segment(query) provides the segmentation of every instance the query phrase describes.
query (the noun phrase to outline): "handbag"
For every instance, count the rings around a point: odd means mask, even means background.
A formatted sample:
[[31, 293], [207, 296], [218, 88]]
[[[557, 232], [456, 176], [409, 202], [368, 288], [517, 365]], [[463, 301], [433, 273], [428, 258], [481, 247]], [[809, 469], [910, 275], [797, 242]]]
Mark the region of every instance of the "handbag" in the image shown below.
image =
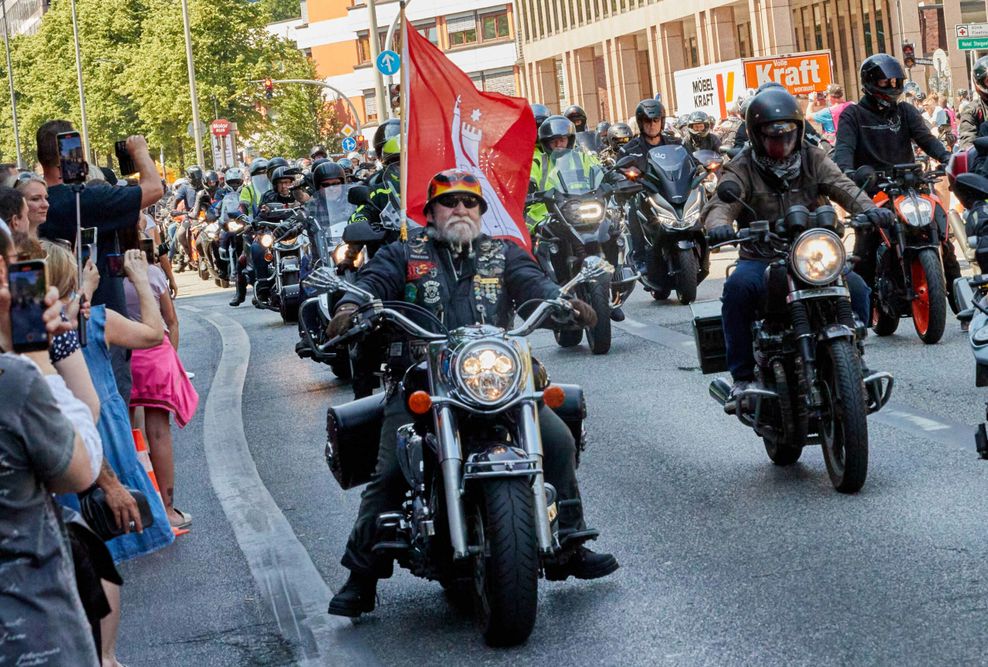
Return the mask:
[[[107, 503], [105, 490], [95, 485], [86, 491], [78, 495], [81, 514], [88, 525], [102, 540], [107, 541], [124, 534], [126, 527], [118, 526], [113, 512]], [[153, 525], [154, 519], [148, 499], [143, 492], [128, 487], [124, 487], [137, 503], [143, 530]]]

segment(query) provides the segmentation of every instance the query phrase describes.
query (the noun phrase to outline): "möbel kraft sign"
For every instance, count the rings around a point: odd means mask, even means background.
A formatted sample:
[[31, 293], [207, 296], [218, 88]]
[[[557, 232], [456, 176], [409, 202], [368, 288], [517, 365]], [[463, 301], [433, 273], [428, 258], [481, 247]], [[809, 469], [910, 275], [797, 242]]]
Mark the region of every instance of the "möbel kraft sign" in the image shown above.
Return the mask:
[[722, 118], [727, 116], [726, 106], [743, 94], [741, 59], [737, 59], [705, 66], [677, 71], [674, 75], [677, 109], [677, 113], [684, 114], [697, 110], [701, 110], [717, 118]]
[[831, 55], [829, 51], [814, 51], [781, 56], [743, 59], [743, 66], [746, 87], [755, 88], [772, 81], [779, 83], [794, 95], [806, 94], [825, 90], [832, 81]]

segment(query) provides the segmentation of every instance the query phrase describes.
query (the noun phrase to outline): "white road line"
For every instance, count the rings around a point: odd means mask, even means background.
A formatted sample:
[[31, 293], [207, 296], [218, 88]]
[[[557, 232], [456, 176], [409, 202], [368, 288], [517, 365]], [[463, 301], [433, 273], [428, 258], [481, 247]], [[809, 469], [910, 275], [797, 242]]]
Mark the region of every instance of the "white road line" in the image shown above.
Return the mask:
[[242, 418], [242, 395], [250, 353], [250, 339], [242, 326], [226, 316], [212, 313], [202, 315], [218, 332], [222, 341], [222, 354], [205, 404], [204, 445], [211, 482], [265, 602], [275, 617], [282, 636], [297, 649], [301, 665], [377, 665], [373, 655], [345, 634], [351, 623], [329, 616], [326, 611], [331, 592], [259, 476], [247, 444]]

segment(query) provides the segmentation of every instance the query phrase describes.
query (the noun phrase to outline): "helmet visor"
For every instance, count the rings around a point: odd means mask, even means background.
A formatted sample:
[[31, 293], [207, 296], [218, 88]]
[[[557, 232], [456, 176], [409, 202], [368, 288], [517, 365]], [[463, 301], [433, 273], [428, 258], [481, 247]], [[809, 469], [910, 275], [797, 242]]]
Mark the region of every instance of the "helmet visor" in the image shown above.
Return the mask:
[[760, 140], [766, 156], [774, 160], [781, 160], [790, 156], [795, 149], [798, 136], [798, 125], [792, 121], [783, 121], [779, 122], [768, 123], [759, 127]]
[[266, 173], [251, 176], [251, 182], [255, 191], [259, 197], [271, 189], [271, 185]]

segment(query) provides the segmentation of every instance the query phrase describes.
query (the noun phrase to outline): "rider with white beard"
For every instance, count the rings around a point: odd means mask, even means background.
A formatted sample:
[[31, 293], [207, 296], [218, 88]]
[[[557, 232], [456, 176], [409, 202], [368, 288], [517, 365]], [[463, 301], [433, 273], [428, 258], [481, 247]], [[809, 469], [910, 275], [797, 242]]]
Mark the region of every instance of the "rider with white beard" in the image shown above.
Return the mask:
[[[556, 298], [560, 288], [550, 281], [527, 252], [513, 242], [491, 238], [482, 233], [482, 216], [487, 208], [479, 180], [467, 171], [452, 169], [438, 173], [431, 181], [424, 212], [429, 224], [422, 233], [404, 243], [387, 244], [362, 268], [356, 284], [382, 300], [412, 302], [434, 314], [450, 330], [477, 323], [508, 326], [518, 306], [530, 300]], [[407, 486], [396, 459], [396, 433], [399, 426], [414, 421], [395, 388], [407, 368], [414, 362], [406, 340], [387, 343], [387, 394], [376, 473], [362, 494], [360, 510], [341, 563], [352, 573], [330, 604], [328, 613], [352, 617], [374, 610], [377, 579], [391, 576], [393, 558], [372, 553], [376, 538], [376, 518], [383, 512], [400, 509]], [[585, 528], [575, 472], [575, 442], [564, 422], [545, 406], [539, 411], [546, 481], [554, 486], [560, 496], [560, 535]], [[571, 576], [582, 579], [602, 578], [616, 570], [619, 563], [610, 554], [597, 554], [582, 546], [574, 548], [560, 564], [545, 567], [547, 580], [563, 580]], [[327, 330], [333, 337], [350, 329], [359, 298], [347, 295], [341, 301]], [[571, 300], [580, 325], [593, 326], [597, 317], [587, 303]]]

